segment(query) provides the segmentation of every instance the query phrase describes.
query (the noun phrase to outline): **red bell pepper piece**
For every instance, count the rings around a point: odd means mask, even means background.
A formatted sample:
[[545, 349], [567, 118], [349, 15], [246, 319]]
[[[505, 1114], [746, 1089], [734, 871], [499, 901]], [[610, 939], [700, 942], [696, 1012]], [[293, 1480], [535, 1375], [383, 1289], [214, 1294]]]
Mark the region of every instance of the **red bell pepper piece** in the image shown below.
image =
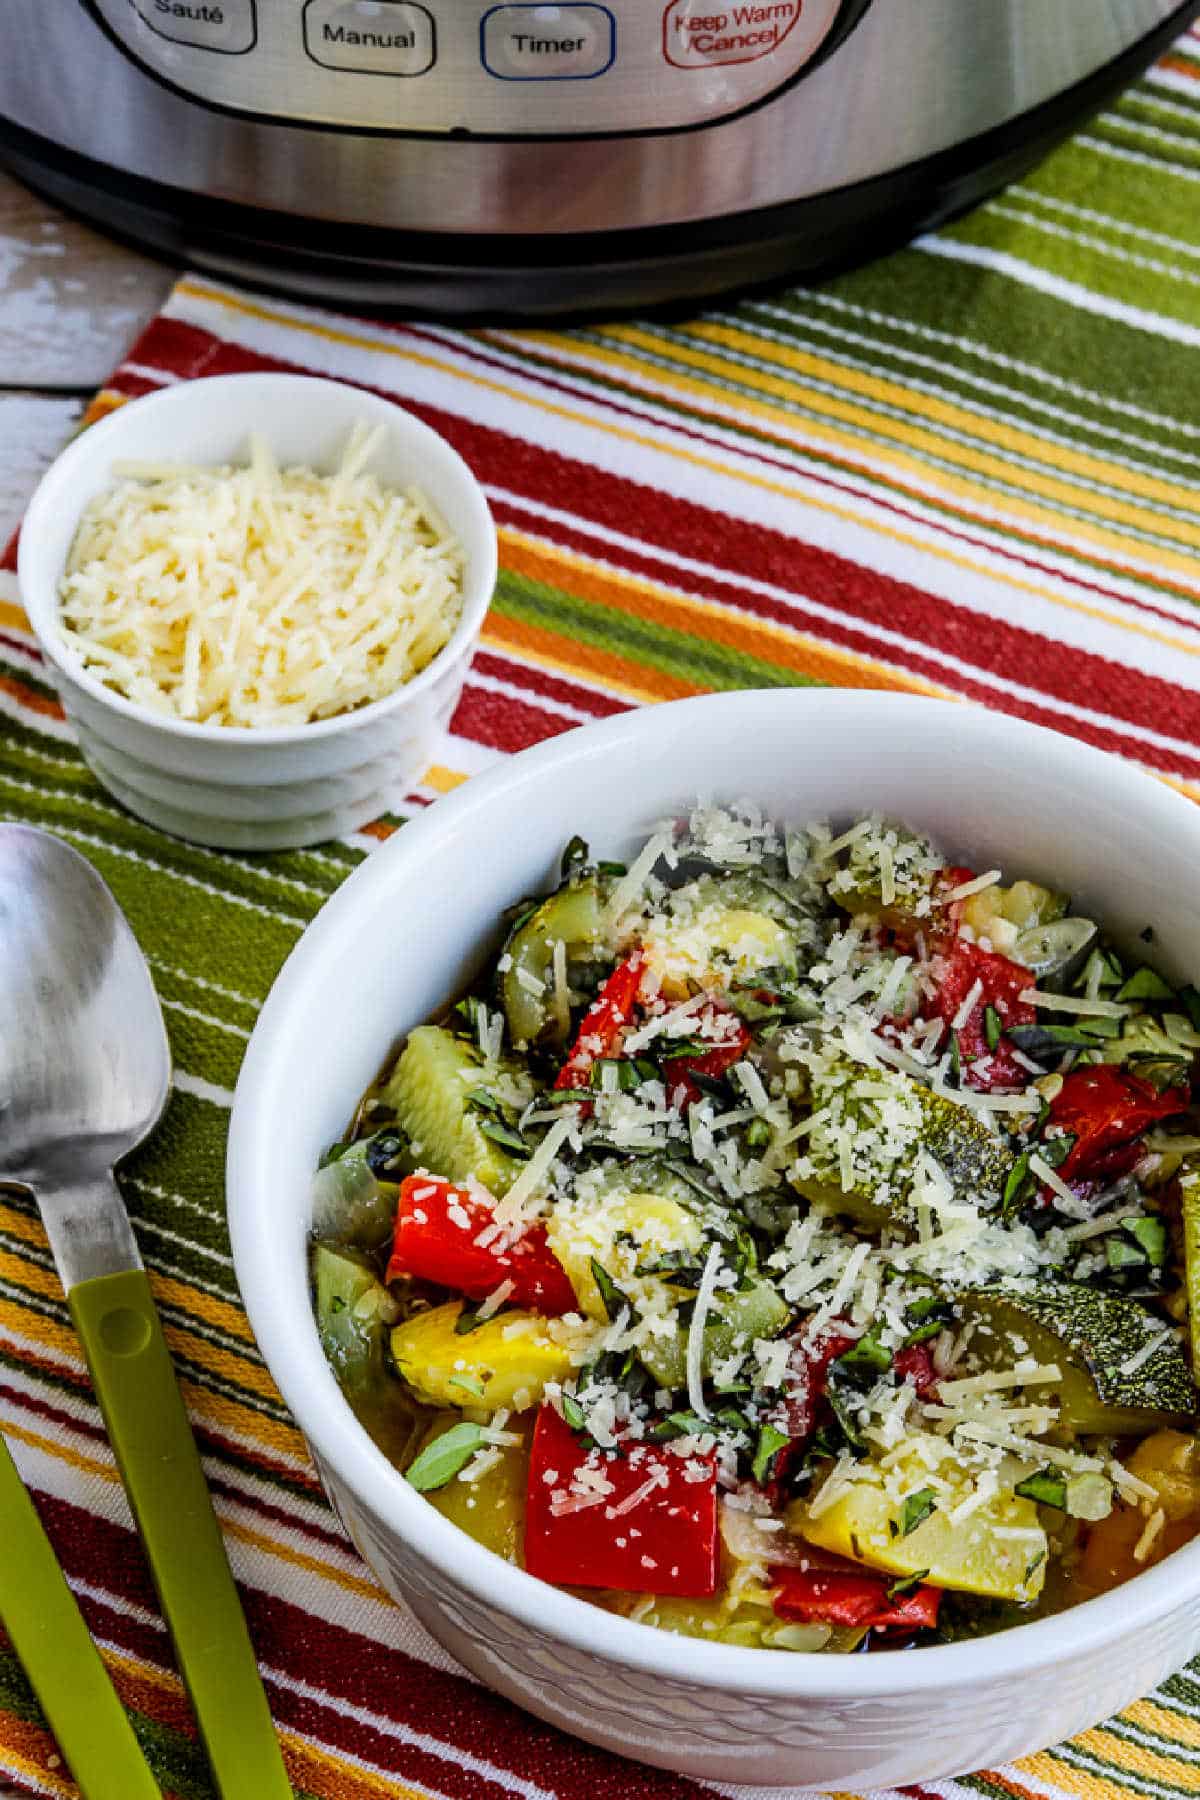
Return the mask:
[[836, 1571], [818, 1568], [804, 1569], [777, 1566], [770, 1569], [770, 1578], [778, 1587], [772, 1603], [778, 1617], [799, 1622], [819, 1622], [887, 1631], [896, 1630], [910, 1631], [936, 1626], [942, 1590], [925, 1583], [889, 1601], [886, 1590], [894, 1578], [868, 1571]]
[[728, 1008], [713, 1002], [702, 1011], [697, 1023], [699, 1036], [718, 1019], [725, 1021], [720, 1041], [714, 1041], [711, 1049], [664, 1059], [662, 1064], [670, 1103], [683, 1114], [702, 1094], [702, 1087], [692, 1079], [693, 1075], [718, 1079], [743, 1057], [752, 1042], [752, 1034], [742, 1020]]
[[578, 1302], [565, 1270], [548, 1247], [544, 1225], [529, 1226], [514, 1243], [505, 1232], [497, 1231], [493, 1241], [481, 1245], [477, 1240], [494, 1222], [490, 1208], [469, 1192], [439, 1178], [420, 1174], [406, 1177], [401, 1186], [387, 1279], [410, 1276], [444, 1286], [475, 1300], [484, 1299], [506, 1280], [513, 1282], [512, 1302], [550, 1317], [577, 1310]]
[[989, 1048], [986, 1036], [986, 1008], [994, 1009], [1002, 1030], [1036, 1022], [1035, 1005], [1019, 999], [1022, 992], [1035, 986], [1035, 979], [1028, 969], [995, 952], [987, 952], [974, 943], [958, 937], [946, 940], [941, 950], [942, 972], [926, 1016], [940, 1017], [949, 1028], [977, 981], [982, 985], [979, 997], [965, 1022], [957, 1028], [961, 1077], [971, 1087], [987, 1091], [1025, 1085], [1028, 1075], [1014, 1059], [1011, 1046], [1001, 1037], [995, 1049]]
[[843, 1322], [835, 1319], [811, 1342], [805, 1338], [803, 1326], [789, 1365], [792, 1383], [779, 1409], [779, 1429], [787, 1432], [795, 1445], [810, 1437], [817, 1424], [820, 1405], [825, 1396], [830, 1365], [857, 1341], [855, 1336], [845, 1331]]
[[948, 866], [939, 872], [933, 882], [933, 899], [941, 914], [941, 921], [950, 932], [957, 934], [966, 900], [949, 900], [945, 896], [974, 879], [975, 871], [965, 866]]
[[933, 1363], [931, 1350], [926, 1342], [899, 1350], [893, 1358], [893, 1370], [899, 1381], [910, 1380], [919, 1399], [923, 1399], [929, 1396], [936, 1387], [939, 1379]]
[[[577, 1436], [548, 1402], [540, 1408], [532, 1443], [525, 1524], [524, 1563], [529, 1573], [556, 1584], [693, 1597], [710, 1596], [716, 1591], [719, 1547], [715, 1456], [682, 1458], [668, 1448], [644, 1443], [623, 1444], [616, 1454], [582, 1449]], [[611, 1489], [599, 1503], [588, 1503], [588, 1484], [602, 1476]], [[699, 1469], [700, 1479], [687, 1479]]]
[[1141, 1154], [1139, 1139], [1150, 1125], [1188, 1109], [1191, 1094], [1187, 1086], [1170, 1088], [1160, 1093], [1149, 1083], [1111, 1064], [1101, 1064], [1070, 1071], [1050, 1107], [1046, 1128], [1074, 1135], [1075, 1143], [1057, 1170], [1064, 1182], [1113, 1181], [1133, 1167]]
[[590, 1086], [592, 1070], [596, 1062], [618, 1055], [637, 1000], [644, 966], [642, 955], [639, 951], [617, 966], [601, 987], [580, 1025], [575, 1042], [555, 1081], [556, 1090], [585, 1088]]

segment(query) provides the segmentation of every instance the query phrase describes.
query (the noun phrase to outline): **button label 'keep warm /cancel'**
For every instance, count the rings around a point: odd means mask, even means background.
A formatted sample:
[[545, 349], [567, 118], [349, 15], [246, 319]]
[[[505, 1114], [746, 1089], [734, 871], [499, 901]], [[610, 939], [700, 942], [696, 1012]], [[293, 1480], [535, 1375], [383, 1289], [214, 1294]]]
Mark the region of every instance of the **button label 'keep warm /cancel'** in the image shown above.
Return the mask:
[[664, 13], [664, 56], [676, 67], [695, 69], [755, 60], [776, 51], [800, 18], [804, 0], [747, 0], [741, 4], [713, 5], [711, 0], [671, 0]]

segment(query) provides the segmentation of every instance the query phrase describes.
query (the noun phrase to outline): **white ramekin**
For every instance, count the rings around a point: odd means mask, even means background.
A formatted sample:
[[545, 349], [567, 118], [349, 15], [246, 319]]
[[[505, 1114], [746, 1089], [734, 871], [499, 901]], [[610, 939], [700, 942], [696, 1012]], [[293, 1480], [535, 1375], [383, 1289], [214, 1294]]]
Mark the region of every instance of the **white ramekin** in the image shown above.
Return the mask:
[[[227, 849], [269, 849], [310, 844], [355, 830], [397, 802], [430, 764], [457, 700], [497, 577], [496, 534], [485, 496], [468, 467], [444, 439], [392, 401], [342, 383], [283, 373], [256, 373], [196, 379], [128, 403], [81, 434], [53, 463], [33, 495], [21, 532], [18, 570], [22, 601], [86, 760], [98, 778], [129, 810], [172, 834]], [[92, 497], [112, 484], [114, 465], [126, 460], [220, 463], [244, 460], [251, 431], [262, 433], [280, 461], [331, 470], [356, 422], [387, 427], [369, 467], [394, 487], [419, 486], [443, 515], [464, 549], [465, 575], [462, 617], [448, 644], [417, 677], [393, 694], [350, 714], [304, 726], [248, 731], [167, 719], [121, 697], [90, 674], [63, 638], [59, 624], [59, 586], [81, 513]]]
[[647, 1762], [719, 1782], [863, 1791], [926, 1782], [1004, 1761], [1068, 1737], [1143, 1694], [1200, 1648], [1200, 1541], [1113, 1593], [1043, 1620], [963, 1645], [841, 1658], [755, 1651], [676, 1637], [614, 1617], [526, 1575], [468, 1539], [405, 1484], [355, 1420], [322, 1356], [308, 1295], [306, 1188], [321, 1150], [337, 1136], [397, 1038], [444, 1003], [495, 944], [500, 910], [553, 878], [561, 846], [578, 831], [603, 855], [625, 855], [654, 822], [702, 797], [752, 800], [794, 822], [878, 808], [930, 831], [955, 861], [1046, 879], [1131, 941], [1152, 922], [1157, 956], [1170, 973], [1200, 972], [1200, 915], [1193, 898], [1200, 853], [1200, 809], [1129, 765], [1040, 728], [943, 702], [859, 691], [740, 692], [638, 711], [557, 738], [472, 781], [411, 824], [359, 869], [327, 905], [292, 954], [260, 1016], [238, 1084], [229, 1149], [228, 1204], [236, 1269], [256, 1337], [352, 1538], [390, 1592], [406, 1601], [437, 1639], [484, 1682], [570, 1732]]

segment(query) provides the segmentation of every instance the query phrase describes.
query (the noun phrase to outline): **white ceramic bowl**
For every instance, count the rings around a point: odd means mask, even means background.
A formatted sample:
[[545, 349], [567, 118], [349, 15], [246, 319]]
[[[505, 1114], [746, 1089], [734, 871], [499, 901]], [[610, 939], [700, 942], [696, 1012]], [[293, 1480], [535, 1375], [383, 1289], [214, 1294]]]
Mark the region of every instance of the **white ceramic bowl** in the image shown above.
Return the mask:
[[876, 807], [930, 831], [954, 860], [1047, 878], [1130, 938], [1151, 921], [1167, 969], [1200, 971], [1200, 914], [1193, 898], [1200, 857], [1200, 810], [1132, 767], [1058, 735], [982, 711], [924, 699], [832, 690], [743, 692], [626, 714], [528, 751], [445, 798], [373, 856], [326, 906], [294, 952], [259, 1018], [238, 1086], [229, 1151], [228, 1200], [237, 1274], [260, 1346], [354, 1541], [384, 1583], [482, 1681], [573, 1734], [700, 1779], [859, 1790], [935, 1780], [1033, 1751], [1085, 1728], [1151, 1688], [1200, 1647], [1200, 1541], [1109, 1596], [978, 1642], [863, 1657], [808, 1656], [708, 1645], [615, 1618], [531, 1578], [470, 1541], [407, 1486], [355, 1421], [323, 1359], [311, 1311], [306, 1270], [306, 1187], [321, 1149], [336, 1137], [397, 1038], [451, 996], [494, 943], [500, 909], [552, 879], [561, 845], [578, 831], [603, 855], [625, 855], [657, 819], [702, 797], [756, 799], [769, 813], [799, 822]]
[[[255, 373], [189, 381], [128, 403], [85, 431], [54, 462], [35, 491], [21, 530], [18, 570], [22, 600], [85, 758], [100, 781], [131, 811], [174, 835], [230, 849], [269, 849], [312, 844], [356, 829], [396, 803], [428, 767], [453, 710], [495, 585], [497, 561], [495, 528], [481, 487], [447, 441], [389, 400], [341, 383], [291, 374]], [[59, 586], [81, 513], [91, 498], [114, 483], [113, 465], [129, 459], [214, 464], [244, 460], [251, 431], [264, 435], [281, 462], [332, 470], [353, 426], [361, 420], [387, 430], [368, 467], [392, 486], [418, 485], [441, 512], [463, 547], [465, 572], [462, 615], [450, 641], [420, 674], [390, 696], [340, 717], [305, 725], [248, 731], [167, 719], [118, 695], [88, 672], [59, 630]]]

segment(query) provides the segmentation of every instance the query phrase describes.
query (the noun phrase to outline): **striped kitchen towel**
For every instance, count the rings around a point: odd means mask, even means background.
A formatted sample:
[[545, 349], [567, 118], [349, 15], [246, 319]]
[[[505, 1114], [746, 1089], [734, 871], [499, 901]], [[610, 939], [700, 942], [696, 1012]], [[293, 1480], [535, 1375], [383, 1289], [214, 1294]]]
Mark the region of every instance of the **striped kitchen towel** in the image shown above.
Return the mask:
[[[1136, 761], [1200, 798], [1200, 39], [1192, 33], [1111, 111], [992, 204], [887, 260], [814, 289], [779, 292], [669, 325], [648, 320], [547, 331], [368, 323], [186, 277], [96, 403], [97, 413], [163, 384], [236, 369], [285, 368], [335, 376], [398, 398], [454, 442], [485, 483], [500, 528], [501, 581], [451, 734], [419, 789], [357, 839], [279, 855], [234, 857], [163, 838], [112, 804], [83, 767], [18, 606], [11, 551], [0, 579], [0, 814], [51, 827], [89, 856], [114, 888], [149, 956], [171, 1031], [178, 1081], [164, 1124], [123, 1183], [184, 1386], [298, 1794], [328, 1800], [700, 1800], [697, 1785], [592, 1751], [523, 1715], [469, 1681], [379, 1589], [342, 1536], [248, 1332], [233, 1276], [221, 1197], [227, 1109], [248, 1034], [276, 971], [322, 903], [377, 840], [480, 768], [549, 735], [641, 703], [720, 688], [827, 683], [928, 692], [1038, 720]], [[207, 1775], [41, 1229], [28, 1203], [0, 1199], [0, 1419], [164, 1788], [184, 1800], [207, 1800]], [[1157, 1799], [1200, 1789], [1200, 1669], [1189, 1670], [1109, 1724], [1022, 1763], [938, 1786], [938, 1794]], [[25, 1794], [74, 1793], [11, 1651], [0, 1644], [0, 1777]]]

